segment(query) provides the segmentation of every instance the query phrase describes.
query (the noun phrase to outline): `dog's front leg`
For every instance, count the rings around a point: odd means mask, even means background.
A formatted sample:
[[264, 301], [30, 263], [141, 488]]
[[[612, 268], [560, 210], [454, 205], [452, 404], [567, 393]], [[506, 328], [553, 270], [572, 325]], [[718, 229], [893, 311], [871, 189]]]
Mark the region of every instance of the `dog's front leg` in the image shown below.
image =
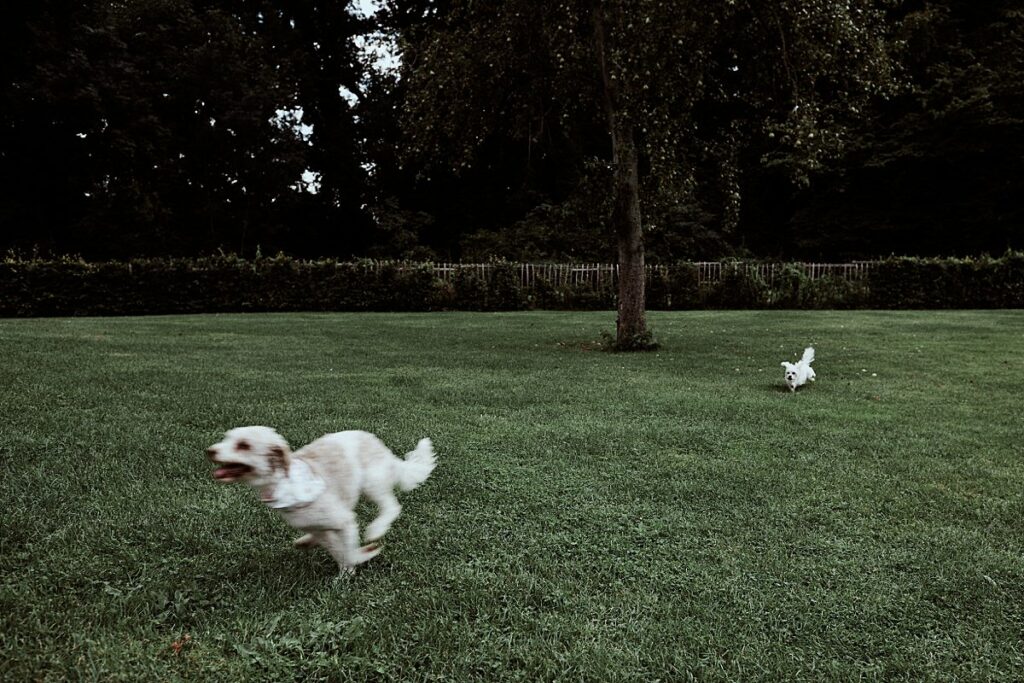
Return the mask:
[[380, 552], [381, 548], [372, 544], [361, 547], [357, 547], [358, 530], [353, 526], [354, 531], [329, 531], [324, 533], [322, 545], [326, 548], [338, 565], [339, 571], [342, 575], [355, 573], [355, 567], [370, 560]]
[[354, 514], [340, 521], [338, 528], [322, 532], [321, 543], [328, 551], [338, 565], [341, 574], [353, 574], [356, 566], [373, 558], [381, 551], [379, 546], [370, 545], [358, 547], [358, 527]]
[[338, 565], [340, 574], [353, 574], [355, 569], [354, 555], [348, 529], [342, 530], [332, 530], [323, 532], [321, 538], [321, 544], [329, 553]]

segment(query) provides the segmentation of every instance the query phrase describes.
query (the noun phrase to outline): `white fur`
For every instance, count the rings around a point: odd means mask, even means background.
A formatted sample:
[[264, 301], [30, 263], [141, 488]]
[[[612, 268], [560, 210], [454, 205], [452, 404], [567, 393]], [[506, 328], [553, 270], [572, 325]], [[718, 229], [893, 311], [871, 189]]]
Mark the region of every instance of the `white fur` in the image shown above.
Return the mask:
[[326, 489], [326, 482], [320, 477], [313, 473], [311, 468], [302, 459], [292, 458], [286, 478], [278, 481], [273, 490], [272, 497], [264, 499], [264, 503], [270, 507], [276, 509], [290, 510], [314, 502]]
[[796, 388], [804, 385], [809, 381], [815, 381], [816, 374], [811, 365], [815, 357], [815, 353], [813, 347], [807, 347], [804, 351], [801, 360], [795, 364], [784, 361], [780, 364], [786, 369], [784, 375], [786, 384], [791, 392], [795, 392]]
[[273, 428], [249, 425], [227, 431], [223, 440], [207, 449], [208, 458], [220, 466], [212, 475], [221, 482], [243, 481], [260, 490], [261, 500], [269, 506], [278, 509], [292, 526], [306, 532], [294, 545], [302, 547], [322, 544], [337, 562], [342, 573], [351, 573], [357, 565], [376, 557], [381, 548], [373, 543], [359, 547], [358, 521], [353, 511], [361, 495], [367, 496], [378, 507], [378, 515], [366, 528], [367, 541], [376, 541], [386, 533], [402, 511], [393, 489], [411, 490], [426, 480], [436, 465], [431, 439], [422, 439], [404, 459], [398, 459], [375, 435], [362, 431], [347, 431], [325, 435], [293, 453], [284, 439]]

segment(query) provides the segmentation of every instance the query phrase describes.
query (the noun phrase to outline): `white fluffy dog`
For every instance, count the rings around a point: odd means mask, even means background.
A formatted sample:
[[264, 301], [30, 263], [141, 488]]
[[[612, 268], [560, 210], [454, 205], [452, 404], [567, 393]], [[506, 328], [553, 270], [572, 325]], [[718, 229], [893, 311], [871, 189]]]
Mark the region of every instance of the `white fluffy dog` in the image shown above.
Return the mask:
[[[307, 533], [293, 543], [297, 547], [323, 546], [336, 561], [342, 573], [353, 573], [355, 567], [375, 557], [381, 548], [372, 542], [381, 538], [400, 514], [402, 508], [394, 494], [395, 486], [407, 492], [425, 481], [435, 467], [435, 456], [430, 439], [421, 439], [414, 450], [400, 460], [375, 435], [362, 431], [347, 431], [325, 435], [293, 453], [284, 439], [272, 428], [260, 426], [237, 427], [225, 433], [223, 440], [207, 449], [207, 456], [219, 467], [212, 472], [215, 479], [225, 483], [243, 481], [257, 488], [264, 503], [282, 513], [290, 525]], [[359, 546], [359, 529], [354, 509], [361, 494], [366, 495], [378, 507], [378, 515], [365, 530], [369, 545]]]
[[797, 388], [805, 384], [809, 381], [815, 381], [816, 374], [811, 365], [815, 357], [815, 353], [813, 347], [807, 347], [804, 351], [801, 360], [795, 364], [784, 361], [780, 364], [785, 368], [785, 381], [791, 392], [795, 392]]

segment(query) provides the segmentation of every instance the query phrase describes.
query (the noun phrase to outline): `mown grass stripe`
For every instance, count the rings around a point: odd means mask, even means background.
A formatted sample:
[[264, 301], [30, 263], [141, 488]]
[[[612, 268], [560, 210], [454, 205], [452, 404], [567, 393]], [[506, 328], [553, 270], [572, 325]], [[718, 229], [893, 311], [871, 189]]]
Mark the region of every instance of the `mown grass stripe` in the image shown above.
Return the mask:
[[[1024, 376], [1024, 316], [1019, 312], [652, 312], [660, 352], [620, 356], [594, 350], [611, 313], [283, 314], [1, 321], [0, 461], [6, 503], [0, 535], [0, 678], [7, 680], [683, 680], [689, 674], [706, 680], [1010, 680], [1024, 667], [1024, 468], [1019, 410]], [[402, 454], [427, 434], [434, 439], [441, 465], [425, 486], [401, 498], [405, 508], [380, 557], [350, 582], [334, 581], [334, 563], [323, 553], [291, 550], [292, 531], [244, 489], [214, 485], [202, 450], [230, 426], [273, 424], [295, 445], [337, 429], [368, 428]], [[780, 363], [810, 343], [817, 347], [819, 382], [792, 396], [782, 388]]]

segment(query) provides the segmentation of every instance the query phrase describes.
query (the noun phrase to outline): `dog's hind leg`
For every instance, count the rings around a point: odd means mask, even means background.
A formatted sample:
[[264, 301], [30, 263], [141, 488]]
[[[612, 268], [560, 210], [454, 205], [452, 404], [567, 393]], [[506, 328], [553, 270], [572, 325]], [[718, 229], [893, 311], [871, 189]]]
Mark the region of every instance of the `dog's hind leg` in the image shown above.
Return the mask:
[[368, 526], [366, 530], [366, 537], [368, 541], [374, 541], [379, 539], [388, 532], [392, 523], [399, 517], [402, 507], [390, 487], [367, 488], [366, 493], [378, 508], [378, 515]]

